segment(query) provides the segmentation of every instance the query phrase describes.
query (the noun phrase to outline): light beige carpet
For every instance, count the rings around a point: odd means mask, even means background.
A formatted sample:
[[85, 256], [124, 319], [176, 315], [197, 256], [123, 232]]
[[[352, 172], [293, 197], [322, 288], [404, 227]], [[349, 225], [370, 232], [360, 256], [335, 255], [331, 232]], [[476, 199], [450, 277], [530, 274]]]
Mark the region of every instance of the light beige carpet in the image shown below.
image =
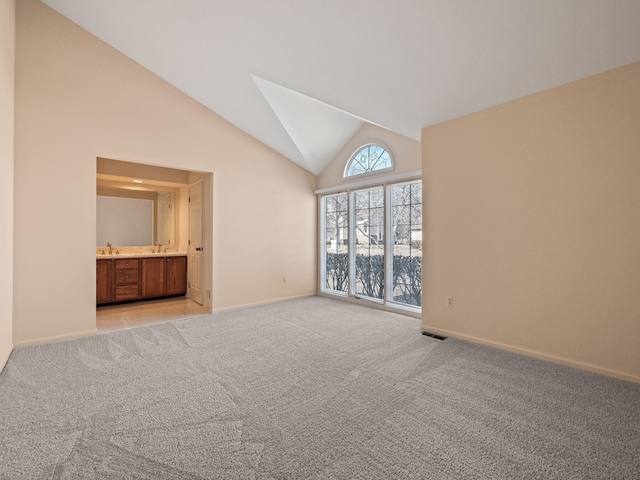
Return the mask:
[[443, 341], [419, 335], [419, 320], [315, 296], [306, 299], [120, 331], [79, 340], [15, 350], [0, 378], [0, 479], [90, 479], [552, 479], [640, 479], [640, 386], [452, 339]]

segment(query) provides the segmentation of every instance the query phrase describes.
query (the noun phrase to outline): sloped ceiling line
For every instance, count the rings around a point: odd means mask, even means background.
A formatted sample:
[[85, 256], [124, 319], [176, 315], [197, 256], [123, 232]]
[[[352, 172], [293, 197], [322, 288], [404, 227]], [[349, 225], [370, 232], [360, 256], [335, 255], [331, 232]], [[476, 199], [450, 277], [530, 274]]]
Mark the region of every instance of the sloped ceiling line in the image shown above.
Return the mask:
[[[456, 0], [439, 0], [394, 2], [387, 0], [333, 0], [309, 1], [271, 0], [40, 0], [288, 159], [317, 174], [363, 120], [419, 141], [422, 128], [640, 60], [640, 0]], [[278, 79], [279, 86], [263, 79]]]
[[327, 104], [251, 74], [253, 80], [302, 156], [306, 164], [301, 166], [315, 174], [319, 175], [335, 156], [362, 126], [365, 120]]

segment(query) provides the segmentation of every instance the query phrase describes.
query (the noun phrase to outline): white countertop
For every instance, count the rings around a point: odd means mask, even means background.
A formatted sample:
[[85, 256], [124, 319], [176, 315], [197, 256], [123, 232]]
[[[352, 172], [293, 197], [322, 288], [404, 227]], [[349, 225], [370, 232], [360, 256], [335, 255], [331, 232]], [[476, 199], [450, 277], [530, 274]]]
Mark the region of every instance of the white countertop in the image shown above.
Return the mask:
[[108, 254], [103, 255], [101, 254], [96, 254], [96, 259], [116, 259], [137, 258], [160, 257], [188, 256], [186, 252], [177, 252], [173, 252], [159, 253], [153, 253], [149, 252], [145, 253], [124, 253], [116, 254], [114, 253], [110, 255]]

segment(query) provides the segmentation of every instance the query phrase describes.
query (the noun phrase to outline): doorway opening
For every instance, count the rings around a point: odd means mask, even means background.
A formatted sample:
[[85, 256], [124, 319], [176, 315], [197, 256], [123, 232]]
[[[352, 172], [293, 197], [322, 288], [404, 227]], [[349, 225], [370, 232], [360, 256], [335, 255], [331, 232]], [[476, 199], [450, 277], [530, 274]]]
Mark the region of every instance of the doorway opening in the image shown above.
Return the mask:
[[[212, 260], [213, 172], [199, 172], [103, 158], [98, 158], [96, 165], [96, 326], [99, 332], [212, 313]], [[198, 196], [193, 209], [190, 202], [191, 195]]]

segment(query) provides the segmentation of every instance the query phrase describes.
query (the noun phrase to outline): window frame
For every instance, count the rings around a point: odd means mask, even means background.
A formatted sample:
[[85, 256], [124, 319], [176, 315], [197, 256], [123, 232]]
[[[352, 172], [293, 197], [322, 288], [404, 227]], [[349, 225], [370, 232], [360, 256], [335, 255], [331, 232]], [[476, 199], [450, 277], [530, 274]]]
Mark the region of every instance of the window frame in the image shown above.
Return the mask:
[[[319, 293], [354, 301], [367, 300], [369, 305], [394, 311], [399, 310], [411, 315], [420, 316], [422, 311], [422, 307], [399, 302], [393, 300], [393, 242], [392, 225], [391, 190], [393, 186], [422, 182], [421, 172], [410, 172], [409, 174], [380, 177], [365, 183], [359, 182], [346, 186], [318, 190], [314, 193], [318, 194], [320, 217], [319, 234], [320, 244], [320, 250]], [[355, 243], [355, 193], [360, 191], [379, 186], [384, 187], [384, 236], [385, 240], [384, 253], [384, 294], [382, 299], [373, 298], [356, 294], [355, 273], [356, 264]], [[347, 293], [326, 288], [326, 204], [324, 199], [334, 194], [347, 194], [348, 208], [348, 230], [349, 234], [348, 245], [349, 265]]]
[[[386, 262], [387, 252], [387, 246], [386, 237], [388, 232], [386, 220], [387, 204], [386, 206], [387, 196], [387, 185], [382, 184], [378, 184], [372, 186], [350, 190], [348, 199], [350, 207], [349, 212], [349, 233], [350, 237], [349, 262], [350, 272], [348, 287], [347, 291], [349, 295], [357, 299], [365, 299], [372, 302], [380, 304], [386, 303], [386, 278], [387, 272], [386, 265], [383, 264], [384, 272], [383, 293], [382, 298], [372, 297], [363, 294], [357, 293], [357, 256], [356, 243], [357, 237], [356, 206], [355, 197], [358, 193], [382, 187], [383, 215], [384, 224], [383, 229], [383, 237], [385, 241], [383, 252]], [[352, 250], [355, 255], [350, 255]]]
[[350, 258], [349, 257], [348, 276], [348, 287], [346, 292], [332, 289], [326, 288], [326, 256], [327, 252], [326, 231], [326, 214], [327, 212], [325, 199], [329, 197], [346, 194], [347, 196], [347, 210], [348, 214], [347, 225], [347, 231], [349, 236], [348, 243], [348, 253], [351, 249], [351, 235], [350, 231], [351, 205], [348, 192], [344, 191], [339, 191], [320, 196], [320, 249], [320, 277], [319, 290], [323, 293], [344, 297], [348, 297], [349, 293], [349, 286], [351, 282], [350, 276], [352, 271]]
[[[390, 241], [385, 244], [385, 269], [385, 274], [389, 273], [388, 277], [385, 276], [385, 291], [388, 287], [389, 295], [388, 302], [400, 308], [407, 308], [413, 310], [421, 311], [422, 300], [420, 306], [417, 306], [393, 300], [394, 288], [393, 282], [394, 242]], [[392, 191], [393, 187], [405, 185], [411, 185], [420, 182], [421, 186], [421, 210], [423, 205], [422, 196], [422, 179], [417, 180], [412, 180], [401, 182], [387, 183], [385, 192], [386, 196], [384, 201], [388, 203], [389, 208], [385, 210], [385, 221], [389, 221], [387, 233], [393, 240], [393, 209], [394, 205], [392, 201]], [[420, 244], [420, 248], [422, 252], [423, 242], [421, 237]], [[421, 260], [420, 274], [422, 275], [422, 268], [423, 264]], [[423, 232], [422, 221], [421, 223], [421, 232]], [[412, 222], [410, 225], [413, 226]]]

